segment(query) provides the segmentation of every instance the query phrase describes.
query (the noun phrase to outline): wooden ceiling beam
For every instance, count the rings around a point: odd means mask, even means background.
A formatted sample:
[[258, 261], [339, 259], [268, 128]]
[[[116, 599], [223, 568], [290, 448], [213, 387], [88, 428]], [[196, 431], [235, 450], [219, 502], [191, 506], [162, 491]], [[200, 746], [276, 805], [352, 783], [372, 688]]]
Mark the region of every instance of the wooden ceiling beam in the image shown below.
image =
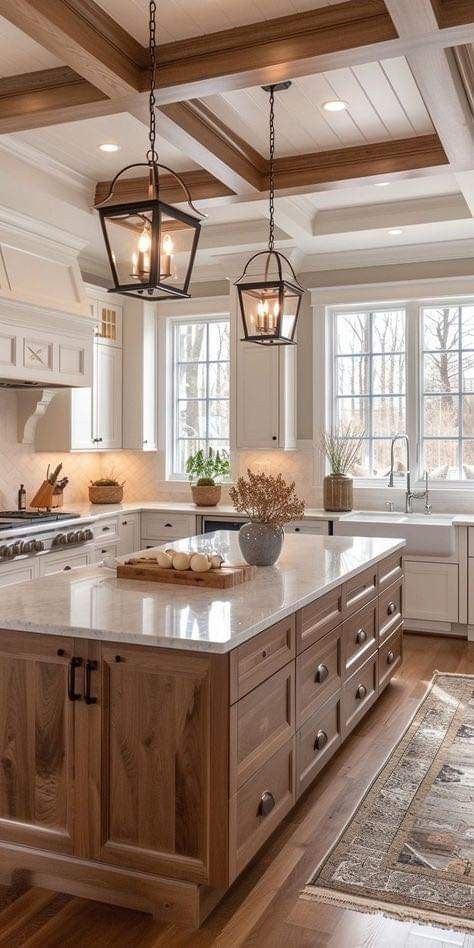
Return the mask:
[[[193, 201], [204, 201], [233, 195], [233, 193], [228, 187], [204, 170], [185, 171], [180, 174], [190, 191]], [[148, 196], [148, 177], [134, 178], [121, 178], [117, 183], [114, 193], [114, 197], [109, 201], [110, 205], [132, 201], [145, 200]], [[162, 199], [168, 203], [178, 203], [186, 200], [185, 194], [174, 177], [170, 175], [163, 175], [160, 179], [160, 192]], [[110, 181], [97, 182], [94, 202], [96, 206], [106, 199], [110, 188]]]
[[471, 23], [474, 17], [472, 0], [433, 0], [434, 8], [440, 29]]
[[59, 67], [16, 76], [11, 76], [0, 79], [0, 134], [90, 117], [111, 112], [111, 104], [105, 95], [68, 67]]
[[48, 50], [108, 97], [118, 97], [141, 91], [144, 87], [146, 72], [145, 50], [92, 0], [10, 0], [0, 0], [0, 14]]

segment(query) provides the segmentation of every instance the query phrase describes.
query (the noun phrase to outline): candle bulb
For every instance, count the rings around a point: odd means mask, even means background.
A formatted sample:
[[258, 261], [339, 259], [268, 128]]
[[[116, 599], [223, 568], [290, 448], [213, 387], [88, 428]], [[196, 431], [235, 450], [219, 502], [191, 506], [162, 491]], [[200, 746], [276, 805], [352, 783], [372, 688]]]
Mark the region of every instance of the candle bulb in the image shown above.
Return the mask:
[[165, 279], [171, 277], [172, 267], [172, 257], [173, 243], [169, 234], [165, 234], [162, 241], [162, 253], [160, 257], [160, 278]]

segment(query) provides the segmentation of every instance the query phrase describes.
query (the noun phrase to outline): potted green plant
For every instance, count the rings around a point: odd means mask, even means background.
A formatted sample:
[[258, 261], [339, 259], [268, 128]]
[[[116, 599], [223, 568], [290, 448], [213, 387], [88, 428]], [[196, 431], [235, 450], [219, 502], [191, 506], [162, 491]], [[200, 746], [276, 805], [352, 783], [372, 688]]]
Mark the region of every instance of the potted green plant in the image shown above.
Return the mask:
[[219, 503], [221, 496], [221, 485], [215, 481], [230, 477], [230, 459], [225, 451], [219, 452], [209, 448], [207, 455], [202, 448], [189, 457], [186, 464], [186, 471], [191, 483], [191, 490], [194, 503], [199, 507], [215, 506]]
[[121, 503], [123, 499], [123, 494], [124, 482], [120, 483], [111, 473], [111, 476], [97, 479], [90, 482], [89, 489], [89, 499], [92, 504], [106, 504]]
[[346, 512], [353, 509], [353, 480], [351, 474], [354, 464], [358, 460], [364, 433], [350, 425], [335, 432], [323, 432], [321, 437], [322, 443], [322, 449], [329, 463], [330, 473], [324, 477], [323, 488], [323, 502], [325, 510], [335, 512]]
[[229, 492], [237, 513], [244, 513], [250, 520], [239, 529], [239, 543], [241, 551], [247, 563], [259, 566], [270, 566], [276, 562], [281, 552], [284, 536], [283, 528], [286, 523], [300, 519], [304, 515], [305, 504], [295, 494], [295, 482], [287, 484], [280, 473], [276, 476], [253, 472], [247, 468], [247, 478], [241, 476]]

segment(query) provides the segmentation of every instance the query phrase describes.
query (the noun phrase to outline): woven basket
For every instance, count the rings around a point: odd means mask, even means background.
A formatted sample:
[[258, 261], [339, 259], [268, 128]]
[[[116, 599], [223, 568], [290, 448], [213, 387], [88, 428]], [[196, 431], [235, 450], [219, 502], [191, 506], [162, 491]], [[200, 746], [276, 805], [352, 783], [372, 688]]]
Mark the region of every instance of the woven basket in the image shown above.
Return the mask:
[[89, 485], [89, 499], [92, 504], [112, 504], [121, 503], [123, 499], [123, 485], [104, 486], [96, 485]]
[[335, 512], [347, 512], [352, 510], [353, 506], [353, 481], [351, 477], [344, 475], [335, 475], [331, 474], [326, 476], [323, 483], [323, 501], [325, 510]]
[[211, 507], [215, 506], [219, 503], [221, 496], [221, 485], [209, 485], [203, 486], [193, 485], [191, 489], [194, 505], [202, 507]]

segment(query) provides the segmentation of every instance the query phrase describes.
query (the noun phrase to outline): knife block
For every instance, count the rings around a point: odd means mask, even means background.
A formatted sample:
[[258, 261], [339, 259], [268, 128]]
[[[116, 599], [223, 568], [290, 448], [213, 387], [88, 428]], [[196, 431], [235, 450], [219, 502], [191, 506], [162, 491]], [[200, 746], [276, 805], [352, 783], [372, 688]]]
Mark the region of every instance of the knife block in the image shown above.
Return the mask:
[[47, 480], [45, 480], [30, 502], [30, 508], [42, 508], [51, 509], [54, 504], [53, 503], [54, 486]]

